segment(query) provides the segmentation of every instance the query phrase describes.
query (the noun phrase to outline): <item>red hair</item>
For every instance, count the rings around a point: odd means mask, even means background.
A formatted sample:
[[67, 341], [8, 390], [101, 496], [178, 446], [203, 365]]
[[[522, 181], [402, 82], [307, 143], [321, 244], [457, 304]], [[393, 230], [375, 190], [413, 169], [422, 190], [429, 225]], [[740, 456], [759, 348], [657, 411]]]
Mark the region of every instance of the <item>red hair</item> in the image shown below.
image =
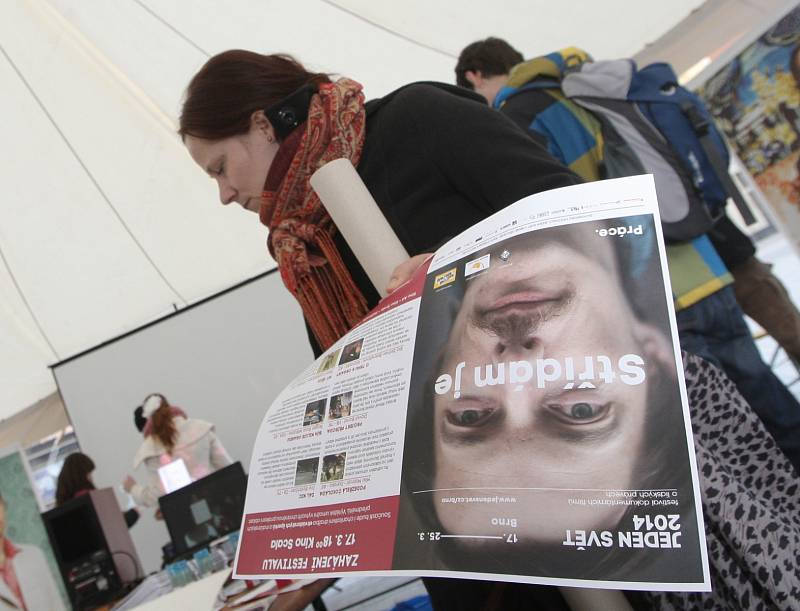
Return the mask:
[[157, 438], [170, 454], [171, 453], [177, 440], [177, 430], [174, 421], [174, 416], [173, 411], [168, 401], [163, 395], [157, 394], [161, 401], [161, 405], [152, 414], [149, 419], [150, 423], [150, 434]]

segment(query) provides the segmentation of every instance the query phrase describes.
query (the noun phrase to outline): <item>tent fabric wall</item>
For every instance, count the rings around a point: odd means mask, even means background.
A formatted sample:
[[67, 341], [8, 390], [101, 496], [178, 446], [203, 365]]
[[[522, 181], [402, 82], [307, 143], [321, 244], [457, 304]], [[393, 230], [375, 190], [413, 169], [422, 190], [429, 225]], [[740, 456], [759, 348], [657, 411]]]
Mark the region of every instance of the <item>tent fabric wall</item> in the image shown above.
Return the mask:
[[[0, 414], [0, 418], [6, 417], [33, 404], [37, 400], [52, 391], [54, 387], [53, 379], [46, 365], [56, 360], [57, 356], [53, 349], [46, 343], [19, 292], [8, 267], [0, 262], [0, 339]], [[3, 228], [0, 224], [0, 255], [2, 255]]]
[[0, 448], [18, 443], [23, 449], [42, 440], [46, 437], [63, 430], [71, 425], [59, 393], [55, 392], [38, 401], [33, 405], [0, 422]]
[[488, 35], [503, 36], [530, 56], [571, 44], [580, 44], [600, 58], [631, 54], [696, 8], [702, 0], [660, 3], [629, 0], [583, 1], [566, 5], [515, 0], [471, 6], [453, 2], [372, 3], [361, 0], [236, 0], [231, 2], [159, 0], [7, 0], [0, 7], [0, 138], [7, 144], [0, 174], [5, 193], [0, 205], [0, 335], [0, 418], [17, 412], [55, 389], [46, 366], [274, 267], [265, 250], [265, 231], [247, 211], [217, 205], [216, 188], [192, 163], [173, 131], [183, 91], [188, 79], [210, 55], [229, 48], [247, 48], [262, 52], [289, 51], [316, 69], [346, 74], [362, 82], [368, 97], [379, 96], [406, 82], [429, 79], [452, 81], [456, 54], [465, 44]]

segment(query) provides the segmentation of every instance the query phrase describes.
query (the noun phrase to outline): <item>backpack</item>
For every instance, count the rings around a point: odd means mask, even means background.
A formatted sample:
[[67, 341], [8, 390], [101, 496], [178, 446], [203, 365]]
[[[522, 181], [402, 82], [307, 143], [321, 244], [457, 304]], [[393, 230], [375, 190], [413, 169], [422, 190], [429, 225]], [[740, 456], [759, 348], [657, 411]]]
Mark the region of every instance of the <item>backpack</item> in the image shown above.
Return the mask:
[[646, 173], [654, 174], [664, 237], [670, 242], [686, 242], [709, 232], [724, 214], [725, 205], [729, 195], [740, 204], [740, 196], [727, 171], [729, 156], [723, 139], [714, 126], [709, 113], [697, 96], [679, 85], [675, 73], [668, 64], [656, 63], [639, 70], [631, 59], [581, 63], [566, 73], [561, 80], [534, 80], [517, 90], [557, 88], [571, 101], [591, 113], [600, 122], [603, 141], [603, 178], [611, 178]]

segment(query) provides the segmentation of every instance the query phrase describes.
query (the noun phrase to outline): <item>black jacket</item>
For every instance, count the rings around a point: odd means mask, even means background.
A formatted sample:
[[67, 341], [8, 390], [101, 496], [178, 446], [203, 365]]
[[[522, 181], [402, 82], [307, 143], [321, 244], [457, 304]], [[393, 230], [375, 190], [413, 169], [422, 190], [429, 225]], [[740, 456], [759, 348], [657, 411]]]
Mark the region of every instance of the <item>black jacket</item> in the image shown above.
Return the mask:
[[[502, 114], [490, 109], [483, 98], [465, 89], [438, 83], [414, 83], [366, 104], [366, 137], [358, 172], [409, 255], [433, 251], [447, 240], [508, 205], [530, 194], [576, 183], [581, 181]], [[372, 308], [380, 297], [342, 237], [339, 233], [335, 239], [346, 266]], [[322, 353], [311, 338], [316, 357]]]

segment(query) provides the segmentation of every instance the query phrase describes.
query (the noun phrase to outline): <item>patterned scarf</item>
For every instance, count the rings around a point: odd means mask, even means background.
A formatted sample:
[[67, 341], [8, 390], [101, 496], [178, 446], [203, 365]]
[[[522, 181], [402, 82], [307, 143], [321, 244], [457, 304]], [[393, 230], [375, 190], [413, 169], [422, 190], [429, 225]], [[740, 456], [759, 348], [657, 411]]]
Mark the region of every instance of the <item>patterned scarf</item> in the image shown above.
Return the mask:
[[365, 121], [364, 98], [361, 85], [344, 77], [335, 83], [323, 84], [312, 98], [306, 123], [293, 131], [283, 142], [269, 170], [264, 189], [260, 213], [261, 222], [269, 228], [268, 247], [277, 264], [285, 286], [295, 296], [320, 347], [325, 350], [362, 319], [368, 310], [366, 300], [352, 279], [333, 241], [337, 228], [308, 181], [311, 175], [328, 162], [340, 158], [349, 159], [356, 167], [360, 159], [365, 137]]

